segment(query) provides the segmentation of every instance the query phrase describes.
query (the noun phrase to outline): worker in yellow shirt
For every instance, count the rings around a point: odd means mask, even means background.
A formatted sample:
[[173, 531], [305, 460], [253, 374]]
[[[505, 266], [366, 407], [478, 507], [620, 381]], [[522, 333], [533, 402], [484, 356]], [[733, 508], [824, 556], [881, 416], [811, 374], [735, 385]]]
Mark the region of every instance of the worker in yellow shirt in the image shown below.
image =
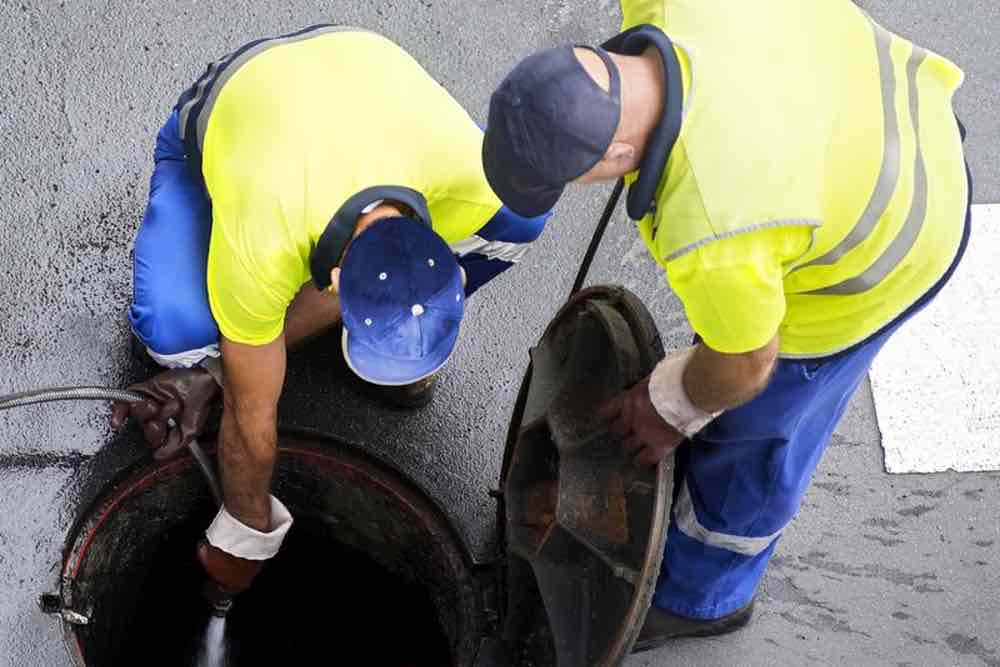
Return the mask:
[[560, 47], [533, 54], [516, 66], [492, 96], [483, 157], [486, 176], [503, 202], [522, 215], [537, 215], [554, 205], [566, 184], [627, 178], [629, 215], [655, 261], [663, 267], [697, 337], [694, 346], [670, 353], [646, 380], [609, 402], [605, 414], [639, 464], [655, 464], [678, 446], [673, 509], [660, 581], [636, 649], [649, 649], [676, 637], [716, 635], [744, 626], [751, 617], [755, 592], [781, 532], [795, 515], [829, 437], [879, 349], [898, 327], [936, 295], [959, 262], [968, 238], [970, 185], [951, 101], [964, 75], [949, 61], [885, 30], [849, 0], [772, 0], [749, 3], [721, 0], [623, 0], [623, 32], [599, 47]]
[[182, 95], [158, 137], [148, 208], [135, 242], [134, 296], [129, 316], [135, 333], [154, 359], [171, 369], [133, 388], [149, 396], [150, 401], [116, 405], [111, 421], [119, 427], [129, 415], [137, 418], [158, 457], [170, 456], [191, 441], [203, 427], [209, 403], [221, 393], [224, 399], [219, 451], [225, 500], [198, 553], [210, 576], [229, 594], [245, 589], [267, 559], [276, 554], [292, 519], [283, 505], [269, 494], [276, 449], [276, 408], [284, 379], [286, 348], [343, 320], [342, 351], [349, 367], [400, 407], [416, 407], [430, 400], [435, 375], [454, 350], [467, 296], [521, 258], [549, 215], [521, 217], [504, 208], [485, 180], [480, 157], [483, 133], [466, 112], [414, 59], [385, 37], [362, 29], [318, 25], [284, 37], [254, 41], [210, 65], [202, 77]]

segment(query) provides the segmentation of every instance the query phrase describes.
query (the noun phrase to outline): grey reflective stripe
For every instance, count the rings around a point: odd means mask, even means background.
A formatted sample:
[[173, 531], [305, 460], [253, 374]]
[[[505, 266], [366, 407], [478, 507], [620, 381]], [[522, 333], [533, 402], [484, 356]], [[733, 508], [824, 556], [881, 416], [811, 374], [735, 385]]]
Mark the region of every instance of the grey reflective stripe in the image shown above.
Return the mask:
[[756, 556], [762, 552], [780, 535], [780, 531], [764, 537], [743, 537], [725, 534], [709, 530], [698, 521], [687, 484], [687, 480], [683, 481], [674, 506], [674, 516], [678, 529], [688, 537], [704, 544], [750, 557]]
[[763, 229], [782, 227], [797, 227], [806, 226], [814, 228], [822, 226], [823, 222], [817, 219], [790, 219], [774, 220], [755, 224], [707, 237], [683, 247], [669, 254], [665, 259], [669, 262], [712, 242], [732, 237], [738, 235]]
[[219, 68], [229, 58], [229, 54], [211, 64], [207, 71], [197, 85], [197, 92], [188, 102], [184, 104], [179, 113], [179, 129], [180, 137], [182, 141], [186, 138], [186, 131], [189, 114], [193, 108], [201, 99], [207, 86], [213, 81]]
[[855, 226], [839, 244], [823, 255], [793, 269], [790, 274], [809, 266], [833, 264], [845, 254], [859, 245], [869, 236], [887, 209], [898, 182], [900, 171], [900, 135], [895, 98], [897, 86], [891, 52], [892, 35], [872, 22], [875, 37], [879, 68], [883, 111], [884, 137], [883, 159], [876, 185], [865, 209]]
[[[204, 104], [198, 115], [196, 122], [197, 143], [199, 150], [203, 149], [205, 133], [212, 108], [220, 92], [228, 80], [247, 62], [252, 58], [274, 47], [306, 40], [319, 36], [339, 32], [371, 32], [360, 28], [345, 26], [327, 26], [304, 33], [268, 40], [248, 49], [228, 64], [212, 85]], [[193, 107], [204, 91], [205, 86], [214, 77], [208, 77], [199, 86], [199, 92], [185, 107]], [[186, 113], [181, 120], [183, 129], [186, 118]]]
[[901, 228], [885, 250], [871, 266], [859, 275], [823, 289], [806, 292], [815, 295], [846, 295], [862, 293], [877, 285], [899, 265], [915, 243], [922, 229], [926, 217], [928, 200], [928, 188], [926, 168], [921, 149], [919, 122], [919, 96], [917, 88], [917, 74], [921, 65], [927, 57], [927, 52], [923, 49], [915, 46], [907, 63], [907, 74], [909, 90], [909, 111], [915, 136], [914, 192], [909, 213]]

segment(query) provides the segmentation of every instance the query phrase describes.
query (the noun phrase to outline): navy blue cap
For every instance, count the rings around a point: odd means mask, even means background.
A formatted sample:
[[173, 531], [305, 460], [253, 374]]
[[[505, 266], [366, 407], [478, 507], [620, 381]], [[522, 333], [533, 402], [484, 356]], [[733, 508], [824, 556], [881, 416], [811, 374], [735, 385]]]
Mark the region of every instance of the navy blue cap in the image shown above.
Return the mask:
[[566, 184], [590, 170], [604, 155], [612, 141], [620, 119], [620, 83], [618, 69], [604, 49], [588, 47], [600, 56], [608, 69], [610, 80], [609, 91], [604, 91], [585, 70], [574, 53], [574, 46], [567, 45], [538, 52], [526, 58], [513, 69], [492, 95], [483, 150], [484, 171], [491, 187], [504, 204], [522, 216], [533, 217], [549, 211], [559, 199]]
[[339, 291], [343, 322], [343, 352], [348, 365], [362, 379], [378, 385], [405, 385], [429, 376], [442, 367], [450, 356], [457, 340], [464, 311], [464, 289], [460, 268], [448, 245], [424, 221], [396, 217], [381, 219], [358, 235], [349, 246], [341, 268]]

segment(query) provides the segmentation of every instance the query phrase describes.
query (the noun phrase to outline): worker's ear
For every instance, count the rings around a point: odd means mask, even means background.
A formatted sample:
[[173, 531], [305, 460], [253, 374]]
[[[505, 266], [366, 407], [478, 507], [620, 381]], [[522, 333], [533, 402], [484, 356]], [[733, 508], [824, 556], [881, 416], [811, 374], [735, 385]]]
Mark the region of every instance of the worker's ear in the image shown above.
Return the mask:
[[341, 271], [340, 267], [333, 267], [330, 272], [331, 284], [330, 290], [339, 295], [339, 280]]
[[636, 158], [637, 153], [636, 149], [633, 145], [622, 142], [613, 142], [607, 149], [605, 154], [602, 158], [602, 162], [606, 163], [616, 171], [620, 171], [624, 174], [634, 170], [638, 162]]
[[614, 142], [607, 149], [603, 157], [588, 171], [574, 180], [578, 183], [585, 184], [615, 180], [637, 169], [639, 165], [638, 151], [632, 144], [621, 142]]

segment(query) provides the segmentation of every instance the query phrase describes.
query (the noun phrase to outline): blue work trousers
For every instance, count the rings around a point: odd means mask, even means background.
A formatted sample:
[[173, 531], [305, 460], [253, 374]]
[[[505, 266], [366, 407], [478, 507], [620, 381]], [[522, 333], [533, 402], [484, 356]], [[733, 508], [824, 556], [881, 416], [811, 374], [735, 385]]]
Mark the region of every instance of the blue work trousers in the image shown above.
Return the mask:
[[968, 207], [960, 249], [947, 272], [930, 291], [886, 327], [862, 343], [833, 356], [812, 360], [779, 360], [766, 389], [750, 402], [724, 413], [690, 441], [681, 444], [676, 455], [674, 502], [664, 559], [653, 605], [686, 617], [708, 619], [722, 617], [751, 602], [780, 535], [797, 512], [825, 448], [852, 395], [863, 380], [875, 356], [897, 328], [927, 304], [949, 280], [968, 244], [972, 210]]

